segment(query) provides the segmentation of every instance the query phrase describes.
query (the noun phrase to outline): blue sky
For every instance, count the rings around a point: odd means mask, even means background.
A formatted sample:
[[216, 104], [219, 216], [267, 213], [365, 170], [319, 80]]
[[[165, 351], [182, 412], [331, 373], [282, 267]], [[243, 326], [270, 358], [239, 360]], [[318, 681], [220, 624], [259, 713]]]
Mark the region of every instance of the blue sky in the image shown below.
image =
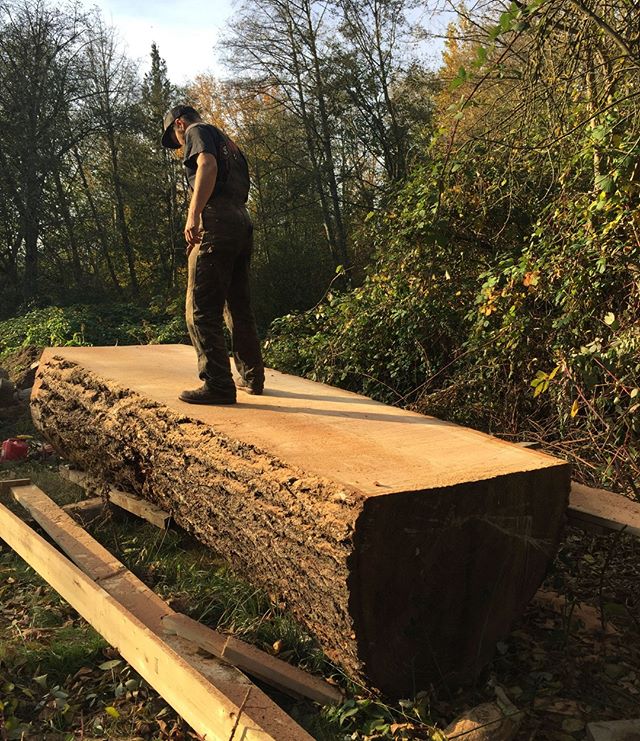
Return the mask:
[[200, 72], [222, 73], [213, 49], [232, 10], [230, 0], [209, 0], [205, 2], [194, 0], [189, 3], [161, 0], [84, 0], [87, 7], [98, 5], [106, 23], [114, 26], [120, 39], [124, 42], [129, 57], [140, 60], [140, 68], [143, 73], [147, 70], [151, 43], [155, 41], [162, 57], [166, 60], [169, 78], [175, 83], [182, 84]]
[[[154, 40], [167, 64], [169, 78], [176, 84], [183, 84], [202, 72], [211, 72], [220, 77], [224, 77], [225, 73], [214, 51], [214, 45], [218, 42], [233, 11], [232, 0], [192, 0], [189, 4], [175, 0], [82, 0], [87, 8], [98, 5], [106, 23], [112, 25], [125, 46], [129, 57], [140, 62], [140, 70], [142, 74], [148, 70], [151, 44]], [[424, 8], [411, 12], [414, 22], [445, 31], [448, 15], [441, 13], [432, 15], [427, 12], [426, 3]], [[422, 55], [436, 66], [442, 47], [442, 42], [423, 43], [420, 46]]]

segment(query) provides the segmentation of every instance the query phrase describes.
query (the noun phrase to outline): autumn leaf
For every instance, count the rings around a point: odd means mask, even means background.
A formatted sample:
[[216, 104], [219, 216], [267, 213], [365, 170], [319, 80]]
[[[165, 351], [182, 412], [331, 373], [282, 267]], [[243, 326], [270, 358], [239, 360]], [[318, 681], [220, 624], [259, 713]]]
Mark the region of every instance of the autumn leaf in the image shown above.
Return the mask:
[[118, 659], [114, 659], [103, 663], [99, 665], [99, 668], [104, 671], [108, 671], [113, 669], [122, 663], [122, 660]]

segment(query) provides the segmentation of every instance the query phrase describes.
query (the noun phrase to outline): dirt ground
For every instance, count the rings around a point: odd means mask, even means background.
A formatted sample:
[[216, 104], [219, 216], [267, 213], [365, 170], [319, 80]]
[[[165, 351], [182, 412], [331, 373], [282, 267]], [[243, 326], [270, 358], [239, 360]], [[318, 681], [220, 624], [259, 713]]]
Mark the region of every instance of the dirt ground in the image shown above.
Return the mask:
[[[585, 738], [587, 722], [636, 718], [640, 714], [640, 540], [623, 534], [592, 535], [579, 528], [568, 527], [553, 566], [543, 586], [506, 639], [498, 644], [495, 658], [486, 673], [505, 689], [507, 695], [518, 708], [525, 711], [525, 718], [517, 738], [523, 741], [566, 741]], [[434, 705], [440, 715], [456, 714], [460, 703], [472, 705], [487, 698], [488, 692], [465, 692]]]

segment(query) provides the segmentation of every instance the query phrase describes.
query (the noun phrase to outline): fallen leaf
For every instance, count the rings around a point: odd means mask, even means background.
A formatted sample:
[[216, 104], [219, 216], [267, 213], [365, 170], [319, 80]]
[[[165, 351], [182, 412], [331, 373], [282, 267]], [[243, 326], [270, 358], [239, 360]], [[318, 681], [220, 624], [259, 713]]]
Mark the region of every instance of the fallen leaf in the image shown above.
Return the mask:
[[581, 719], [577, 718], [568, 718], [563, 721], [562, 726], [563, 730], [569, 733], [572, 733], [583, 730], [585, 724]]
[[103, 663], [99, 665], [99, 669], [104, 671], [108, 671], [113, 669], [122, 663], [122, 659], [114, 659]]

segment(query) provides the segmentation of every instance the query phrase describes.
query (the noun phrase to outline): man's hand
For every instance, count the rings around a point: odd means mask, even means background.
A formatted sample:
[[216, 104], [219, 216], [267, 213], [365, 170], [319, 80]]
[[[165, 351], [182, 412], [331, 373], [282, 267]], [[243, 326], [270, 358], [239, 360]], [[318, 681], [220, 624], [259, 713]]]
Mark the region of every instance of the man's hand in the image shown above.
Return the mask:
[[214, 155], [204, 152], [197, 155], [197, 167], [193, 192], [184, 232], [187, 245], [187, 254], [189, 254], [195, 245], [200, 241], [202, 233], [202, 226], [201, 213], [213, 192], [217, 176], [217, 162]]
[[200, 214], [196, 215], [189, 210], [185, 226], [184, 233], [185, 239], [187, 243], [187, 255], [189, 255], [194, 246], [200, 242], [202, 233], [202, 220]]

